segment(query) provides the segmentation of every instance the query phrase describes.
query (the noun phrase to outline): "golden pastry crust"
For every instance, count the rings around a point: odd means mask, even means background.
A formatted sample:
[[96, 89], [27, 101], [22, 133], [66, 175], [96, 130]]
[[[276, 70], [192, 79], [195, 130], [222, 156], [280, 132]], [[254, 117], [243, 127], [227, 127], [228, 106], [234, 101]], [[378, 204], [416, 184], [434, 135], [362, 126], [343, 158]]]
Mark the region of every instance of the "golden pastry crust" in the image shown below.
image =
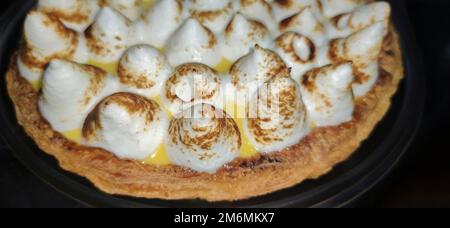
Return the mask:
[[16, 66], [17, 56], [13, 56], [7, 77], [7, 88], [16, 110], [16, 114], [19, 122], [42, 150], [57, 159], [61, 167], [68, 171], [84, 176], [100, 189], [106, 193], [148, 198], [171, 199], [201, 199], [209, 201], [231, 201], [245, 199], [266, 194], [293, 186], [309, 179], [315, 179], [327, 173], [337, 164], [347, 159], [370, 134], [378, 122], [383, 118], [391, 103], [391, 98], [395, 93], [404, 74], [400, 47], [397, 33], [392, 29], [386, 38], [380, 58], [380, 78], [376, 85], [369, 94], [357, 100], [356, 110], [352, 121], [336, 127], [320, 128], [316, 129], [296, 145], [280, 152], [267, 155], [259, 155], [250, 159], [238, 159], [220, 170], [215, 174], [198, 173], [181, 167], [171, 165], [167, 166], [146, 165], [136, 161], [122, 160], [110, 153], [101, 149], [91, 148], [79, 145], [68, 140], [59, 133], [53, 130], [47, 121], [40, 114], [37, 103], [39, 95], [26, 80], [19, 75]]

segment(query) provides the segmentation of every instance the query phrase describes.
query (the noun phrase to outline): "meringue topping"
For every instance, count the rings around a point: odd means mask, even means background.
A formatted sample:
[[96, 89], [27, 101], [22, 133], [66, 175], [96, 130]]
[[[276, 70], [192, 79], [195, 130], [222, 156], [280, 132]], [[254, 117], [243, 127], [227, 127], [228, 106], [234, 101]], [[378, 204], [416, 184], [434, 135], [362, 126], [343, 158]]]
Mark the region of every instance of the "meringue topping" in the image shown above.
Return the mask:
[[166, 82], [165, 89], [164, 98], [170, 111], [175, 114], [180, 112], [195, 104], [206, 103], [221, 107], [221, 96], [220, 98], [221, 86], [220, 77], [216, 71], [205, 65], [197, 63], [191, 63], [179, 66]]
[[133, 34], [137, 40], [135, 44], [143, 43], [151, 45], [158, 48], [163, 48], [169, 38], [177, 29], [183, 22], [185, 15], [183, 1], [179, 0], [164, 0], [162, 1], [158, 1], [148, 12], [143, 15], [141, 19], [137, 20], [133, 25]]
[[365, 95], [372, 87], [374, 83], [378, 78], [378, 69], [373, 65], [378, 63], [379, 55], [381, 51], [384, 38], [388, 31], [385, 22], [378, 22], [357, 32], [346, 38], [332, 41], [329, 54], [332, 61], [335, 63], [346, 61], [352, 61], [354, 65], [360, 73], [358, 75], [359, 80], [356, 80], [356, 84], [362, 84], [364, 85], [354, 93], [357, 97]]
[[109, 6], [115, 9], [128, 18], [128, 19], [133, 20], [137, 19], [141, 14], [143, 10], [143, 0], [102, 0]]
[[351, 85], [354, 79], [353, 68], [351, 63], [343, 63], [338, 65], [330, 65], [314, 69], [310, 71], [303, 77], [301, 85], [301, 91], [303, 96], [303, 100], [307, 108], [310, 121], [317, 127], [334, 126], [350, 121], [353, 117], [354, 105], [354, 99]]
[[109, 62], [118, 61], [129, 45], [129, 39], [131, 23], [127, 18], [117, 11], [109, 7], [106, 7], [101, 9], [94, 24], [86, 30], [85, 34], [89, 50], [93, 60], [100, 62]]
[[280, 21], [289, 17], [299, 12], [307, 7], [311, 7], [315, 9], [319, 8], [317, 4], [318, 0], [275, 0], [273, 4], [273, 9], [274, 15], [277, 21]]
[[391, 8], [388, 2], [375, 2], [374, 3], [363, 5], [359, 7], [351, 13], [341, 15], [337, 16], [333, 19], [336, 27], [341, 30], [349, 28], [353, 31], [357, 31], [377, 22], [383, 21], [387, 23], [391, 14]]
[[268, 49], [265, 49], [257, 45], [250, 53], [243, 57], [238, 60], [232, 67], [230, 71], [231, 82], [235, 87], [250, 96], [259, 86], [263, 84], [270, 79], [275, 76], [281, 71], [287, 68], [287, 67], [281, 58], [274, 52]]
[[166, 46], [166, 54], [169, 61], [174, 67], [185, 63], [196, 62], [202, 63], [212, 67], [218, 64], [221, 59], [219, 42], [215, 35], [207, 28], [202, 25], [195, 19], [188, 19], [172, 36], [172, 37], [168, 42]]
[[119, 64], [118, 71], [118, 75], [122, 84], [132, 87], [134, 91], [147, 97], [153, 97], [159, 94], [163, 85], [171, 73], [172, 69], [165, 57], [156, 49], [147, 45], [137, 45], [127, 50], [127, 51], [122, 58]]
[[102, 148], [114, 154], [121, 159], [143, 160], [154, 154], [166, 135], [166, 130], [168, 126], [168, 119], [164, 112], [156, 102], [139, 96], [127, 93], [117, 93], [106, 98], [97, 105], [87, 118], [83, 128], [83, 137], [87, 145]]
[[168, 137], [165, 143], [169, 156], [172, 162], [177, 165], [189, 168], [195, 171], [200, 172], [214, 173], [219, 169], [239, 156], [240, 147], [242, 143], [239, 130], [233, 119], [227, 115], [224, 111], [207, 104], [198, 104], [186, 110], [170, 122]]
[[292, 73], [293, 77], [298, 77], [302, 75], [306, 72], [311, 69], [315, 66], [316, 48], [313, 42], [308, 38], [297, 33], [293, 32], [287, 32], [278, 37], [275, 41], [275, 51], [280, 55], [287, 65], [287, 66], [292, 68]]
[[311, 7], [306, 7], [300, 12], [290, 17], [285, 19], [280, 23], [279, 28], [281, 32], [292, 31], [308, 37], [312, 39], [317, 45], [321, 45], [326, 39], [326, 35], [324, 27], [318, 19], [314, 15], [312, 11]]
[[246, 17], [252, 20], [255, 20], [259, 22], [264, 24], [269, 30], [274, 30], [276, 26], [275, 17], [274, 17], [271, 4], [264, 0], [240, 0], [239, 11]]
[[363, 0], [320, 0], [321, 5], [323, 14], [328, 18], [331, 18], [336, 16], [340, 14], [347, 13], [352, 11], [359, 6], [365, 3], [367, 1]]
[[83, 65], [63, 60], [52, 60], [44, 73], [42, 93], [39, 100], [39, 109], [44, 118], [52, 125], [53, 129], [60, 132], [65, 132], [80, 129], [83, 124], [84, 120], [88, 114], [98, 102], [106, 96], [118, 90], [118, 83], [113, 77], [109, 76], [104, 71], [89, 65]]
[[355, 68], [355, 80], [353, 84], [353, 92], [356, 97], [360, 97], [363, 96], [369, 92], [375, 85], [379, 76], [379, 63], [375, 61], [375, 62], [370, 63], [368, 66], [360, 68]]
[[250, 102], [249, 107], [248, 117], [245, 122], [244, 127], [248, 133], [250, 139], [259, 152], [267, 153], [279, 151], [296, 144], [308, 133], [308, 125], [306, 122], [306, 111], [301, 97], [299, 85], [290, 77], [289, 70], [285, 69], [262, 86]]
[[18, 65], [21, 75], [30, 81], [35, 81], [40, 79], [45, 65], [51, 60], [55, 58], [73, 58], [79, 55], [77, 50], [81, 46], [80, 38], [77, 33], [64, 27], [64, 25], [54, 16], [37, 11], [31, 11], [26, 18], [24, 28], [24, 37], [25, 43], [20, 52], [20, 55], [18, 61]]
[[[24, 28], [25, 50], [23, 58], [24, 62], [28, 62], [35, 66], [37, 65], [41, 66], [46, 64], [51, 58], [68, 56], [74, 53], [78, 42], [78, 38], [75, 32], [64, 27], [64, 26], [56, 17], [37, 11], [31, 11], [26, 18]], [[45, 36], [41, 35], [45, 33]]]
[[[206, 2], [204, 1], [191, 1], [190, 7], [190, 11], [191, 17], [196, 19], [202, 24], [213, 32], [218, 33], [222, 32], [225, 27], [228, 23], [232, 17], [234, 12], [232, 2], [228, 1], [219, 1], [215, 0], [214, 3], [210, 4], [204, 3], [203, 6], [201, 2]], [[206, 1], [207, 3], [212, 2], [210, 1]], [[209, 6], [207, 8], [204, 6]]]
[[213, 11], [222, 9], [226, 7], [230, 2], [230, 0], [187, 0], [188, 6], [189, 9], [195, 11]]
[[246, 54], [257, 44], [261, 46], [267, 46], [270, 42], [271, 38], [267, 29], [264, 25], [256, 21], [249, 20], [240, 14], [238, 13], [228, 25], [225, 31], [224, 38], [224, 51], [223, 51], [225, 58], [229, 60], [234, 61]]
[[[20, 73], [38, 89], [44, 74], [43, 86], [38, 108], [54, 129], [73, 141], [107, 150], [120, 158], [137, 160], [154, 165], [176, 164], [200, 172], [213, 173], [237, 157], [248, 158], [255, 156], [258, 152], [265, 153], [280, 151], [298, 143], [314, 127], [335, 126], [352, 120], [356, 97], [365, 95], [374, 87], [379, 75], [379, 56], [388, 27], [391, 10], [388, 3], [353, 0], [159, 0], [150, 9], [143, 6], [150, 0], [39, 0], [38, 11], [32, 11], [25, 22], [25, 43], [17, 62]], [[89, 63], [108, 71], [101, 70], [82, 63]]]
[[66, 26], [79, 32], [84, 31], [93, 21], [96, 15], [100, 8], [98, 0], [39, 0], [38, 5], [38, 9], [43, 12], [53, 15], [60, 19]]

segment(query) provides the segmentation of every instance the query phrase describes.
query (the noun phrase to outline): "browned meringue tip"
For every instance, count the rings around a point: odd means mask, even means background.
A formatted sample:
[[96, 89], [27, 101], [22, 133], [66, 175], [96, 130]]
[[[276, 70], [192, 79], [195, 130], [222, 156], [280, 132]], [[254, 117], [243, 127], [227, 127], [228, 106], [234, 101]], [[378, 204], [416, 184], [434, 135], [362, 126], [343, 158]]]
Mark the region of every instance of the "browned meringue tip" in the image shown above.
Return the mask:
[[331, 24], [336, 28], [341, 30], [342, 29], [348, 24], [351, 18], [351, 14], [349, 13], [344, 13], [346, 14], [341, 14], [334, 17], [330, 19]]
[[[300, 63], [305, 63], [310, 62], [315, 59], [316, 55], [316, 47], [314, 43], [307, 37], [299, 34], [295, 32], [286, 32], [278, 37], [275, 41], [276, 46], [286, 53], [290, 55], [291, 59], [295, 62]], [[306, 58], [298, 55], [296, 52], [295, 46], [295, 41], [298, 41], [296, 40], [301, 40], [305, 45], [309, 47], [309, 54]]]
[[348, 13], [344, 13], [336, 16], [331, 19], [332, 23], [336, 28], [341, 29], [348, 27], [356, 31], [364, 28], [365, 27], [369, 26], [378, 22], [385, 21], [386, 25], [390, 22], [391, 12], [391, 6], [386, 2], [381, 1], [377, 2], [373, 2], [358, 7], [353, 11]]
[[[268, 145], [283, 142], [287, 136], [292, 134], [299, 124], [303, 124], [305, 120], [305, 108], [301, 99], [300, 92], [300, 88], [297, 83], [290, 76], [290, 69], [285, 69], [278, 74], [278, 75], [267, 82], [258, 90], [257, 95], [250, 105], [247, 118], [247, 126], [257, 144]], [[267, 127], [268, 123], [273, 125], [271, 127]], [[276, 120], [280, 120], [280, 122], [276, 124]]]
[[[40, 49], [43, 49], [43, 47], [38, 47], [33, 44], [32, 40], [37, 38], [27, 37], [25, 30], [23, 34], [24, 44], [21, 48], [19, 52], [19, 57], [23, 63], [25, 65], [30, 68], [35, 68], [42, 69], [46, 67], [49, 62], [53, 59], [71, 59], [75, 52], [78, 44], [78, 37], [76, 32], [64, 26], [64, 25], [56, 16], [35, 10], [31, 10], [27, 15], [27, 18], [36, 15], [42, 15], [44, 18], [43, 25], [49, 29], [53, 30], [59, 37], [60, 39], [68, 41], [69, 45], [68, 47], [60, 52], [42, 56]], [[43, 39], [42, 37], [38, 39]]]
[[274, 0], [273, 2], [275, 3], [272, 3], [282, 8], [284, 8], [288, 9], [292, 7], [294, 3], [295, 0]]
[[196, 19], [203, 24], [204, 23], [207, 21], [211, 21], [216, 19], [224, 14], [231, 14], [233, 10], [232, 2], [229, 2], [224, 8], [215, 10], [203, 10], [205, 11], [190, 9], [191, 17]]
[[[272, 14], [273, 14], [272, 9], [272, 7], [270, 3], [265, 0], [240, 0], [241, 7], [245, 7], [243, 8], [250, 6], [254, 4], [263, 4], [264, 7]], [[276, 0], [275, 2], [277, 2]]]
[[244, 86], [245, 87], [248, 82], [242, 81], [241, 76], [247, 77], [251, 77], [253, 75], [248, 75], [248, 72], [242, 72], [241, 69], [243, 63], [246, 59], [251, 58], [256, 58], [256, 63], [254, 71], [263, 71], [259, 73], [263, 73], [265, 78], [269, 79], [276, 75], [282, 70], [287, 68], [287, 66], [280, 56], [275, 52], [269, 49], [266, 49], [257, 44], [256, 44], [251, 52], [237, 60], [232, 66], [230, 70], [230, 74], [231, 78], [233, 84], [239, 88]]
[[[241, 134], [237, 124], [225, 111], [209, 104], [201, 103], [191, 107], [176, 115], [175, 118], [170, 121], [169, 128], [169, 136], [171, 137], [171, 141], [176, 143], [180, 139], [184, 146], [191, 148], [200, 147], [201, 149], [206, 150], [212, 149], [213, 145], [224, 136], [228, 139], [235, 137], [237, 138], [237, 143], [236, 150], [239, 150], [242, 144]], [[204, 122], [208, 119], [208, 123]]]
[[121, 93], [116, 93], [105, 98], [100, 102], [96, 106], [87, 117], [83, 126], [82, 131], [83, 137], [88, 140], [95, 139], [97, 132], [102, 130], [101, 116], [100, 116], [103, 109], [113, 104], [117, 105], [125, 109], [130, 115], [138, 113], [145, 113], [146, 117], [146, 122], [151, 123], [154, 119], [155, 114], [160, 108], [159, 104], [154, 101], [141, 96], [129, 93], [119, 92]]
[[55, 8], [40, 8], [40, 11], [47, 13], [67, 22], [74, 23], [78, 24], [87, 23], [89, 22], [90, 18], [89, 12], [83, 12], [82, 10], [82, 6], [83, 2], [79, 1], [76, 9], [72, 9], [70, 12], [66, 12], [63, 10]]
[[[341, 63], [347, 61], [353, 61], [355, 66], [364, 68], [368, 66], [372, 62], [376, 61], [382, 48], [386, 35], [388, 35], [388, 29], [384, 21], [376, 23], [356, 32], [345, 38], [332, 40], [329, 45], [329, 51], [328, 56], [333, 63]], [[366, 45], [359, 45], [362, 41]]]
[[166, 58], [154, 47], [149, 45], [144, 45], [136, 45], [128, 49], [122, 56], [119, 61], [117, 72], [120, 80], [123, 84], [127, 85], [132, 86], [139, 89], [149, 89], [153, 88], [157, 84], [156, 80], [158, 77], [165, 78], [165, 73], [163, 72], [168, 65]]
[[275, 77], [275, 78], [282, 77], [291, 77], [291, 74], [292, 68], [288, 67], [290, 68], [285, 68], [278, 72], [278, 73]]
[[228, 118], [232, 118], [223, 110], [218, 108], [213, 105], [205, 103], [200, 103], [198, 104], [190, 106], [192, 107], [187, 108], [181, 112], [176, 114], [174, 118], [181, 119], [191, 119], [200, 118], [215, 119]]
[[336, 64], [344, 62], [348, 61], [347, 60], [342, 54], [344, 48], [342, 47], [343, 41], [343, 39], [335, 39], [331, 41], [330, 40], [329, 47], [328, 56], [332, 63]]
[[[92, 52], [100, 56], [106, 56], [111, 55], [117, 52], [126, 48], [125, 40], [129, 37], [124, 37], [124, 33], [129, 33], [126, 30], [130, 29], [132, 22], [126, 17], [115, 9], [108, 7], [104, 7], [106, 8], [102, 8], [97, 16], [96, 21], [92, 24], [85, 30], [84, 35], [86, 39], [88, 49]], [[104, 30], [104, 23], [113, 23], [116, 27], [116, 31], [110, 34], [107, 33], [111, 31]], [[113, 20], [115, 21], [108, 21], [105, 19]], [[124, 29], [125, 26], [125, 31], [119, 29]]]
[[259, 35], [260, 36], [264, 36], [268, 34], [269, 32], [268, 28], [262, 23], [256, 20], [253, 20], [248, 18], [243, 14], [241, 12], [237, 12], [233, 17], [226, 27], [225, 30], [225, 37], [229, 37], [233, 32], [235, 28], [237, 22], [236, 21], [241, 19], [246, 21], [250, 26], [252, 32], [249, 33], [248, 36], [252, 36], [254, 37]]
[[[204, 64], [200, 63], [186, 63], [188, 64], [183, 64], [177, 67], [174, 72], [169, 78], [166, 83], [166, 96], [169, 101], [182, 100], [184, 104], [184, 102], [193, 102], [196, 100], [206, 100], [210, 99], [215, 96], [219, 92], [220, 88], [220, 80], [219, 75], [217, 71]], [[177, 84], [182, 83], [182, 79], [186, 77], [196, 76], [194, 75], [201, 75], [205, 76], [213, 82], [217, 84], [217, 87], [212, 89], [211, 91], [205, 91], [204, 88], [189, 88], [194, 91], [194, 94], [191, 94], [192, 100], [188, 101], [179, 98], [175, 91], [172, 90]], [[195, 78], [193, 78], [194, 82], [194, 87], [196, 86]]]
[[[316, 80], [319, 75], [322, 74], [333, 71], [348, 64], [352, 67], [353, 71], [353, 75], [355, 75], [355, 66], [354, 66], [352, 61], [342, 61], [342, 62], [326, 65], [321, 67], [315, 68], [305, 73], [303, 77], [302, 76], [301, 84], [305, 89], [311, 93], [313, 93], [317, 90], [316, 85]], [[350, 82], [348, 89], [351, 90], [351, 84]]]
[[[299, 11], [299, 12], [283, 20], [279, 23], [279, 30], [283, 32], [284, 31], [288, 30], [289, 28], [297, 26], [294, 24], [297, 23], [301, 23], [303, 22], [302, 17], [304, 16], [310, 16], [316, 22], [316, 26], [313, 29], [314, 31], [319, 32], [324, 32], [324, 28], [322, 24], [317, 20], [311, 12], [312, 7], [311, 6], [307, 6]], [[307, 13], [310, 13], [310, 15], [307, 15]]]

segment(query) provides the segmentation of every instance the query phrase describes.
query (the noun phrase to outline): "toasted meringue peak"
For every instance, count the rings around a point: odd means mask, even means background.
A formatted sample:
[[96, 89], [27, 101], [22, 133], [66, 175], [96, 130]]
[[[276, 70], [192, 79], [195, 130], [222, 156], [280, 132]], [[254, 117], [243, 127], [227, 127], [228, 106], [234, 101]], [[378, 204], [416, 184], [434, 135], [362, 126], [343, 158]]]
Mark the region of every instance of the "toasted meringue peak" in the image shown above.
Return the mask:
[[198, 172], [202, 172], [213, 173], [231, 161], [238, 157], [242, 143], [240, 133], [236, 124], [232, 118], [228, 116], [225, 112], [210, 105], [204, 104], [198, 104], [186, 110], [170, 122], [168, 138], [165, 144], [170, 158], [173, 163], [180, 166], [186, 167]]
[[96, 15], [100, 8], [98, 0], [39, 0], [38, 5], [38, 9], [43, 12], [48, 13], [57, 17], [68, 27], [77, 31], [80, 32], [84, 31], [93, 21]]
[[44, 13], [36, 11], [31, 11], [26, 18], [24, 28], [24, 34], [25, 44], [21, 51], [18, 60], [18, 68], [21, 75], [29, 81], [35, 81], [41, 78], [45, 65], [54, 58], [62, 58], [73, 59], [76, 57], [81, 57], [78, 52], [82, 45], [81, 38], [73, 31], [64, 27], [64, 25], [54, 16]]
[[246, 54], [257, 44], [261, 46], [267, 46], [270, 42], [271, 38], [269, 33], [266, 27], [262, 24], [256, 21], [249, 20], [240, 14], [238, 13], [228, 25], [225, 31], [224, 38], [224, 57], [232, 61], [236, 61], [240, 57]]
[[121, 159], [143, 160], [154, 154], [163, 141], [166, 136], [166, 130], [168, 126], [168, 119], [164, 112], [156, 102], [137, 95], [126, 93], [116, 93], [102, 100], [88, 116], [84, 124], [83, 133], [84, 143], [91, 146], [104, 149], [114, 154]]
[[147, 97], [153, 97], [159, 94], [163, 85], [171, 73], [171, 67], [165, 57], [156, 49], [147, 45], [138, 45], [129, 49], [124, 55], [119, 63], [118, 74], [121, 82], [129, 87], [131, 87], [133, 92], [136, 92]]
[[338, 40], [331, 42], [330, 55], [333, 59], [331, 59], [335, 62], [343, 61], [353, 61], [356, 67], [365, 67], [371, 63], [378, 60], [379, 55], [381, 51], [383, 41], [388, 31], [387, 27], [385, 22], [378, 22], [364, 29], [357, 32], [346, 38]]
[[166, 82], [165, 89], [165, 93], [163, 97], [166, 101], [169, 110], [173, 113], [178, 113], [193, 105], [201, 103], [208, 103], [216, 106], [220, 106], [220, 97], [221, 83], [219, 75], [216, 71], [205, 65], [197, 63], [190, 63], [179, 66]]
[[[211, 8], [209, 7], [205, 8], [205, 7], [198, 5], [201, 3], [197, 3], [192, 5], [190, 11], [191, 17], [196, 19], [206, 27], [212, 31], [216, 33], [222, 32], [225, 27], [233, 16], [234, 12], [233, 6], [232, 2], [228, 1], [213, 1], [217, 3], [212, 4]], [[228, 4], [222, 6], [222, 3], [228, 2]], [[215, 8], [216, 4], [222, 8]], [[194, 5], [197, 6], [199, 7], [194, 7]]]
[[377, 81], [379, 77], [379, 63], [377, 62], [373, 62], [368, 65], [364, 67], [360, 68], [357, 68], [355, 74], [355, 80], [353, 84], [353, 92], [356, 97], [360, 97], [365, 95], [373, 88]]
[[359, 6], [367, 2], [366, 0], [320, 0], [320, 1], [322, 8], [322, 12], [327, 18], [331, 18], [341, 14], [348, 13], [352, 11]]
[[244, 91], [249, 95], [256, 91], [258, 87], [266, 82], [270, 79], [275, 76], [281, 71], [287, 68], [286, 64], [283, 61], [276, 53], [268, 49], [265, 49], [257, 45], [250, 53], [243, 57], [238, 60], [232, 67], [230, 71], [231, 81], [234, 86], [239, 90]]
[[297, 83], [290, 77], [289, 70], [285, 69], [262, 86], [250, 102], [248, 117], [245, 122], [244, 128], [248, 133], [250, 139], [258, 151], [266, 153], [279, 151], [296, 144], [308, 133], [308, 125], [306, 122], [306, 111], [303, 103], [301, 97], [300, 89]]
[[374, 2], [374, 3], [363, 5], [359, 7], [351, 13], [337, 16], [333, 19], [335, 26], [339, 29], [345, 29], [349, 28], [353, 31], [357, 31], [362, 29], [374, 23], [382, 21], [388, 23], [391, 13], [391, 9], [390, 5], [386, 2]]
[[118, 61], [129, 45], [131, 23], [127, 18], [117, 11], [109, 7], [106, 7], [101, 9], [94, 24], [86, 30], [85, 35], [87, 40], [87, 44], [91, 55], [94, 60], [100, 62], [111, 62]]
[[74, 53], [78, 42], [78, 38], [76, 32], [66, 28], [64, 26], [56, 17], [37, 11], [31, 11], [26, 18], [24, 27], [25, 49], [26, 54], [25, 62], [35, 65], [44, 65], [53, 58], [59, 57], [64, 58]]
[[301, 90], [304, 102], [308, 111], [309, 118], [315, 126], [321, 127], [326, 126], [335, 126], [348, 121], [352, 120], [354, 108], [354, 99], [351, 85], [354, 79], [353, 68], [351, 63], [344, 63], [337, 65], [330, 65], [314, 69], [310, 71], [303, 77], [301, 85]]
[[143, 0], [102, 0], [109, 6], [115, 9], [128, 18], [128, 19], [133, 20], [137, 19], [142, 13], [143, 11]]
[[21, 53], [21, 57], [20, 55], [17, 60], [17, 64], [18, 70], [21, 76], [31, 83], [34, 82], [41, 80], [44, 71], [44, 67], [40, 67], [30, 66], [23, 61], [22, 58], [23, 58], [22, 55], [24, 53]]
[[305, 8], [310, 7], [314, 8], [314, 10], [318, 10], [319, 8], [317, 2], [317, 0], [275, 0], [272, 6], [274, 15], [276, 20], [280, 21], [289, 17], [299, 12]]
[[249, 19], [259, 21], [259, 22], [264, 24], [265, 26], [271, 30], [276, 28], [275, 18], [273, 14], [272, 7], [267, 1], [263, 0], [240, 0], [239, 2], [240, 4], [239, 11]]
[[183, 1], [179, 0], [164, 0], [162, 1], [158, 1], [148, 12], [144, 14], [142, 18], [134, 22], [133, 27], [133, 34], [137, 40], [136, 44], [143, 43], [148, 44], [158, 48], [163, 48], [169, 38], [179, 27], [183, 22], [185, 18], [185, 13]]
[[316, 57], [316, 48], [312, 41], [306, 37], [294, 32], [287, 32], [278, 37], [275, 41], [275, 51], [280, 55], [287, 65], [287, 66], [292, 68], [291, 74], [295, 77], [302, 75], [307, 71], [314, 67], [314, 61]]
[[222, 9], [226, 7], [227, 7], [230, 2], [230, 0], [187, 0], [187, 4], [189, 9], [192, 11], [214, 11]]
[[219, 50], [220, 48], [218, 40], [214, 34], [208, 29], [202, 25], [195, 19], [188, 19], [172, 36], [172, 37], [168, 42], [166, 46], [166, 54], [170, 63], [174, 66], [177, 66], [185, 63], [196, 62], [202, 63], [211, 66], [215, 66], [220, 62], [221, 58]]
[[87, 115], [98, 102], [106, 96], [112, 93], [118, 89], [118, 82], [112, 77], [102, 70], [91, 66], [78, 64], [64, 60], [53, 60], [49, 65], [44, 74], [42, 93], [39, 102], [39, 108], [42, 115], [52, 126], [54, 130], [61, 132], [65, 132], [81, 128], [83, 124], [84, 120]]
[[312, 39], [317, 45], [321, 45], [326, 39], [326, 36], [324, 26], [317, 19], [314, 15], [310, 7], [307, 7], [298, 13], [280, 22], [279, 28], [281, 32], [291, 31], [299, 33]]

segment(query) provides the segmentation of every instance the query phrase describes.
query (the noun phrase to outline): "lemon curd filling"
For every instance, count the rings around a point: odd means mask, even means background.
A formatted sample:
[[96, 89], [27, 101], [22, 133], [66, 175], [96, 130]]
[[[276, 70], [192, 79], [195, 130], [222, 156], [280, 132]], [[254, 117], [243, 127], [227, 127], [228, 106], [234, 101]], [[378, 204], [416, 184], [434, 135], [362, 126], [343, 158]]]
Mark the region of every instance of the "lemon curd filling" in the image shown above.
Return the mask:
[[220, 73], [228, 73], [233, 63], [229, 60], [224, 58], [222, 58], [222, 60], [213, 68]]
[[91, 65], [100, 68], [104, 70], [110, 74], [116, 76], [117, 76], [119, 62], [116, 62], [104, 63], [93, 60], [90, 60], [86, 63], [89, 65]]
[[146, 10], [151, 8], [156, 2], [156, 0], [142, 0], [142, 7]]
[[35, 89], [37, 91], [39, 91], [42, 87], [42, 82], [43, 84], [42, 80], [36, 80], [34, 81], [30, 81], [30, 83], [34, 90]]
[[167, 165], [171, 164], [171, 162], [168, 156], [163, 144], [162, 144], [156, 149], [155, 153], [143, 161], [144, 164], [161, 165]]
[[61, 133], [68, 139], [72, 141], [77, 143], [81, 143], [82, 137], [82, 129], [76, 129], [74, 130]]

